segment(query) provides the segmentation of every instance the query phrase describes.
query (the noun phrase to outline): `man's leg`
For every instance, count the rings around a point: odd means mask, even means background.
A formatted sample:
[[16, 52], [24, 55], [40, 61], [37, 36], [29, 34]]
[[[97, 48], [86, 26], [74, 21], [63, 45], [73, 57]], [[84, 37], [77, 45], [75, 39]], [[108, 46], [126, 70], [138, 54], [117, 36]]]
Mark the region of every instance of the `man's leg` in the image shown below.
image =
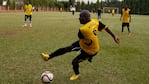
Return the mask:
[[124, 26], [125, 26], [123, 22], [122, 24], [122, 29], [121, 31], [123, 34], [124, 30]]
[[66, 47], [57, 49], [57, 50], [50, 54], [48, 55], [50, 56], [49, 59], [50, 59], [57, 56], [62, 55], [68, 52], [71, 52], [73, 47], [72, 46], [68, 46]]
[[50, 59], [60, 55], [64, 54], [68, 52], [74, 51], [78, 51], [79, 49], [78, 50], [79, 45], [79, 41], [74, 42], [72, 45], [62, 48], [60, 48], [50, 54], [47, 54], [41, 53], [42, 58], [46, 61], [48, 61]]
[[[82, 54], [82, 53], [79, 55], [75, 58], [74, 58], [72, 62], [74, 74], [70, 77], [70, 80], [74, 80], [78, 79], [80, 75], [79, 68], [79, 63], [83, 61]], [[85, 60], [85, 59], [84, 58], [84, 60]]]
[[56, 50], [50, 54], [41, 53], [42, 58], [46, 61], [47, 61], [52, 58], [59, 56], [68, 52], [71, 52], [72, 46], [67, 46], [69, 47], [60, 48]]
[[131, 35], [130, 28], [129, 22], [127, 25], [128, 33], [129, 37]]
[[26, 27], [27, 25], [27, 15], [25, 15], [24, 18], [24, 22], [23, 27]]
[[93, 56], [97, 55], [96, 54], [92, 55], [88, 55], [85, 51], [81, 50], [81, 54], [79, 55], [75, 58], [74, 58], [72, 62], [74, 74], [70, 77], [70, 80], [74, 80], [78, 78], [79, 78], [80, 74], [79, 69], [79, 63], [84, 61], [88, 59], [89, 62], [91, 62]]
[[29, 16], [29, 20], [30, 22], [29, 23], [31, 28], [32, 26], [32, 15]]

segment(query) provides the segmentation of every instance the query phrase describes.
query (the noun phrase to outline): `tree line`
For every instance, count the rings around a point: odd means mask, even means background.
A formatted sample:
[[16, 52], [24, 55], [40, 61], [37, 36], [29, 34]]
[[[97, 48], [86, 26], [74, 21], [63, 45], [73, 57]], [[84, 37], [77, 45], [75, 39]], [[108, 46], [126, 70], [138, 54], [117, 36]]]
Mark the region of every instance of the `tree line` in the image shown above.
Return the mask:
[[[18, 8], [16, 9], [21, 9], [26, 1], [29, 1], [34, 7], [39, 8], [63, 8], [65, 12], [66, 11], [70, 11], [69, 10], [71, 6], [75, 6], [76, 7], [76, 11], [79, 11], [83, 9], [87, 9], [91, 11], [94, 11], [92, 10], [97, 11], [99, 7], [100, 8], [102, 9], [104, 7], [116, 7], [120, 9], [123, 8], [124, 5], [128, 5], [129, 7], [130, 9], [131, 7], [131, 12], [134, 14], [142, 14], [149, 15], [149, 11], [148, 7], [149, 3], [149, 0], [121, 0], [123, 1], [117, 0], [100, 0], [102, 1], [97, 0], [97, 2], [95, 3], [90, 2], [86, 3], [82, 2], [83, 3], [77, 2], [74, 1], [76, 0], [69, 0], [68, 2], [64, 1], [58, 2], [60, 1], [54, 0], [7, 0], [7, 8], [9, 5], [9, 8], [13, 10], [13, 9]], [[0, 0], [0, 1], [1, 7], [4, 0]], [[15, 2], [18, 1], [18, 3]]]

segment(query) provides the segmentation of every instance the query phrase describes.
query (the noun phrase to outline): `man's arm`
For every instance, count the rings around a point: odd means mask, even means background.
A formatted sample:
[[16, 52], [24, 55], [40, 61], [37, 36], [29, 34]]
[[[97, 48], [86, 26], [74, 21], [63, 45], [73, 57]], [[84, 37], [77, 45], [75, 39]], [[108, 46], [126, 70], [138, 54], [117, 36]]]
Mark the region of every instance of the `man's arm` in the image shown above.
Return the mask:
[[106, 29], [105, 29], [107, 33], [108, 33], [113, 37], [114, 41], [118, 44], [120, 43], [120, 39], [107, 27]]
[[130, 9], [129, 13], [130, 23], [131, 21], [131, 11]]
[[130, 19], [130, 23], [131, 21], [131, 15], [129, 15]]
[[99, 21], [98, 31], [102, 31], [103, 29], [107, 30], [105, 31], [108, 32], [113, 38], [118, 45], [120, 42], [119, 38], [111, 31], [108, 27], [101, 22]]

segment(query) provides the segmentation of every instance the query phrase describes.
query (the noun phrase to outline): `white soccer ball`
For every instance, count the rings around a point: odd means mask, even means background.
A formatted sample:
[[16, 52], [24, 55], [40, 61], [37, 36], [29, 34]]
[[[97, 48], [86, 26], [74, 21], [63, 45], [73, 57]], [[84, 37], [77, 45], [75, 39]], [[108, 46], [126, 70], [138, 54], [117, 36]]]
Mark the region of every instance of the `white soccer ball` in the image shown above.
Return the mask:
[[50, 72], [50, 71], [46, 71], [42, 73], [41, 76], [41, 81], [44, 83], [51, 83], [53, 79], [54, 76], [53, 73]]

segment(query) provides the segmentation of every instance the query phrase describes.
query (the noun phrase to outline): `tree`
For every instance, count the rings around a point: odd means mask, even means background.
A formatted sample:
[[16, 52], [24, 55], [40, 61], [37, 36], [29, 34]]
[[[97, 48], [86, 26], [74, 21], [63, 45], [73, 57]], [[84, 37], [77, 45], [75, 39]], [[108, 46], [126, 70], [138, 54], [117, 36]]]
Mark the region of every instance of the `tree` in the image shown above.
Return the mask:
[[[42, 8], [54, 8], [52, 7], [60, 8], [62, 7], [63, 9], [68, 10], [68, 9], [70, 6], [70, 5], [74, 6], [74, 5], [76, 6], [76, 10], [79, 11], [82, 9], [86, 9], [91, 10], [95, 9], [96, 11], [98, 8], [102, 8], [106, 6], [109, 7], [117, 7], [121, 9], [123, 6], [127, 4], [131, 9], [131, 12], [134, 14], [148, 14], [149, 16], [149, 11], [148, 7], [149, 3], [149, 0], [121, 0], [123, 1], [115, 0], [97, 0], [97, 2], [95, 3], [89, 3], [89, 1], [86, 5], [83, 1], [81, 4], [78, 2], [75, 4], [75, 1], [77, 0], [70, 0], [67, 2], [57, 2], [57, 0], [17, 0], [18, 1], [23, 1], [25, 3], [27, 1], [28, 1], [34, 6], [37, 8], [39, 7]], [[6, 1], [11, 1], [9, 4], [9, 2], [7, 3], [10, 8], [10, 9], [14, 9], [16, 5], [15, 2], [16, 0], [8, 0]], [[0, 0], [0, 5], [2, 5], [3, 0]], [[19, 4], [19, 7], [22, 7], [23, 5], [24, 4]]]
[[0, 5], [2, 5], [3, 0], [0, 0]]
[[149, 0], [124, 0], [123, 3], [126, 4], [131, 8], [132, 12], [132, 13], [137, 14], [148, 14], [149, 16], [149, 9], [148, 8]]

